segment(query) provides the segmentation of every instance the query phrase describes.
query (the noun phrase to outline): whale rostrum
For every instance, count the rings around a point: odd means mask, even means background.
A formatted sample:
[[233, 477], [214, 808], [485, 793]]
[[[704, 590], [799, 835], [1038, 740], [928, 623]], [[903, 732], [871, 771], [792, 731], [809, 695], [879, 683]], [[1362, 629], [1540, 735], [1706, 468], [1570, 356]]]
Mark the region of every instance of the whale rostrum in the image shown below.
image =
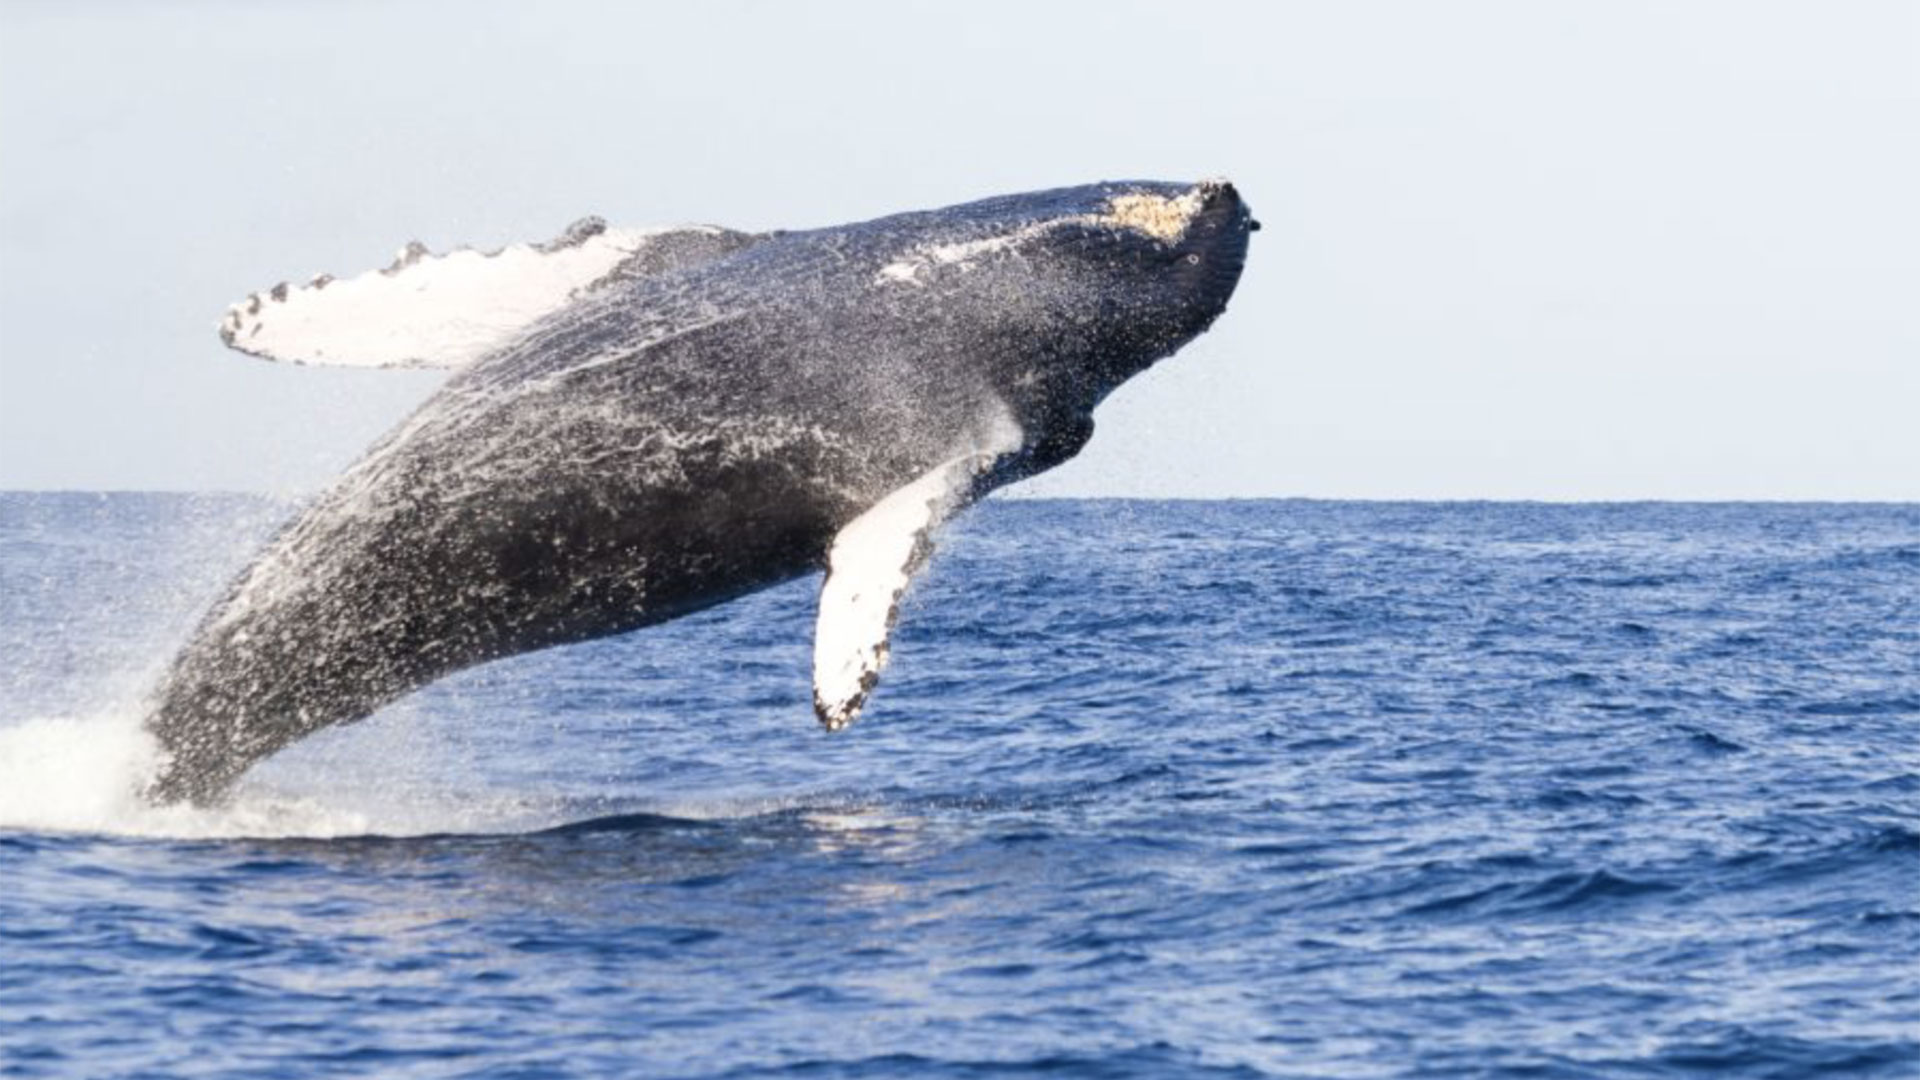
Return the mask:
[[753, 234], [708, 226], [639, 231], [586, 218], [550, 242], [435, 255], [413, 243], [385, 268], [254, 293], [225, 313], [219, 334], [233, 349], [281, 362], [450, 369], [447, 382], [287, 524], [209, 612], [156, 691], [147, 723], [165, 752], [148, 794], [158, 801], [217, 801], [251, 764], [319, 728], [356, 720], [435, 678], [494, 658], [635, 630], [825, 568], [815, 633], [813, 706], [828, 730], [852, 723], [878, 682], [902, 598], [946, 519], [989, 491], [1067, 461], [1091, 438], [1095, 406], [1117, 386], [1207, 329], [1237, 286], [1254, 222], [1232, 184], [1127, 181], [1008, 196], [833, 228]]

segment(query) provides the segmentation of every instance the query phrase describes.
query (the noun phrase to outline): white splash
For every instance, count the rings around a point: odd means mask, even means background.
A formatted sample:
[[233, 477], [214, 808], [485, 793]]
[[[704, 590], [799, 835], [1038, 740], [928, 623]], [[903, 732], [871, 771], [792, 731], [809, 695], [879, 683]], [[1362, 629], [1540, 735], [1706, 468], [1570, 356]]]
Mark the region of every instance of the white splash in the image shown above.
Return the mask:
[[0, 830], [177, 838], [290, 837], [323, 839], [354, 836], [513, 831], [554, 823], [553, 810], [517, 797], [383, 785], [384, 790], [367, 790], [322, 777], [325, 794], [275, 787], [273, 781], [249, 776], [225, 804], [209, 808], [150, 804], [140, 794], [161, 762], [162, 750], [141, 725], [137, 708], [88, 716], [31, 718], [0, 727]]
[[32, 718], [0, 730], [0, 828], [84, 831], [112, 831], [108, 824], [126, 820], [141, 807], [138, 792], [158, 761], [159, 747], [132, 717], [99, 716], [83, 718], [52, 717]]

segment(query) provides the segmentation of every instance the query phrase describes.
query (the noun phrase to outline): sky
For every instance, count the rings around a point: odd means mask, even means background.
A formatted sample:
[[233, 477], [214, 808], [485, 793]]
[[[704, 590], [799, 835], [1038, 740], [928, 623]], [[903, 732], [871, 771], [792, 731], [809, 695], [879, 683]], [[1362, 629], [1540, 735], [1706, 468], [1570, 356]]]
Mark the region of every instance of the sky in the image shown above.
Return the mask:
[[1032, 3], [319, 4], [0, 3], [0, 489], [318, 490], [434, 388], [438, 374], [277, 366], [223, 350], [213, 328], [228, 303], [276, 281], [383, 266], [411, 238], [441, 249], [546, 239], [587, 213], [632, 226], [707, 221], [747, 230], [816, 227], [1009, 192], [1120, 178], [1234, 179], [1262, 222], [1236, 299], [1212, 331], [1111, 398], [1082, 457], [1024, 486], [1032, 494], [1209, 497], [1920, 500], [1920, 2], [1598, 2]]

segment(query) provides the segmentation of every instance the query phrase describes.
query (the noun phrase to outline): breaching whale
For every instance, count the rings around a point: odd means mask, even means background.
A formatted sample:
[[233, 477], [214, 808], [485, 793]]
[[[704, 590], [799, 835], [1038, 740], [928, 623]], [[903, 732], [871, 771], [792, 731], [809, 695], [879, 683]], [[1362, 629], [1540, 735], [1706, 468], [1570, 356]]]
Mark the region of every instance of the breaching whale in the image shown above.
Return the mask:
[[990, 490], [1069, 460], [1092, 436], [1094, 407], [1121, 383], [1201, 333], [1225, 310], [1257, 224], [1230, 183], [1113, 182], [1009, 196], [834, 228], [752, 234], [714, 227], [631, 231], [588, 218], [546, 244], [434, 255], [411, 243], [391, 266], [355, 277], [276, 286], [236, 304], [219, 324], [223, 341], [242, 352], [285, 362], [456, 369], [444, 385], [288, 524], [209, 612], [158, 688], [146, 723], [165, 753], [147, 793], [157, 801], [216, 801], [250, 764], [325, 726], [357, 720], [433, 679], [488, 660], [656, 624], [825, 567], [814, 647], [814, 710], [828, 730], [850, 723], [877, 682], [901, 598], [944, 519]]

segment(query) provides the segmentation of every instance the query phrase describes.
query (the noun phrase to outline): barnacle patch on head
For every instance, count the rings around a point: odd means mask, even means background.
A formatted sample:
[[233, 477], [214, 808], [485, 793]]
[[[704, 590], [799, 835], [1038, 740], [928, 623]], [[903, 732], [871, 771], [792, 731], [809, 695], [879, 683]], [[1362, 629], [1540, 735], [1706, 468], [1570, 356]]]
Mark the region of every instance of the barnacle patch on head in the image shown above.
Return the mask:
[[1202, 188], [1196, 187], [1178, 196], [1170, 197], [1148, 193], [1136, 193], [1115, 196], [1108, 201], [1106, 210], [1092, 219], [1104, 225], [1131, 229], [1170, 244], [1180, 239], [1203, 204]]

